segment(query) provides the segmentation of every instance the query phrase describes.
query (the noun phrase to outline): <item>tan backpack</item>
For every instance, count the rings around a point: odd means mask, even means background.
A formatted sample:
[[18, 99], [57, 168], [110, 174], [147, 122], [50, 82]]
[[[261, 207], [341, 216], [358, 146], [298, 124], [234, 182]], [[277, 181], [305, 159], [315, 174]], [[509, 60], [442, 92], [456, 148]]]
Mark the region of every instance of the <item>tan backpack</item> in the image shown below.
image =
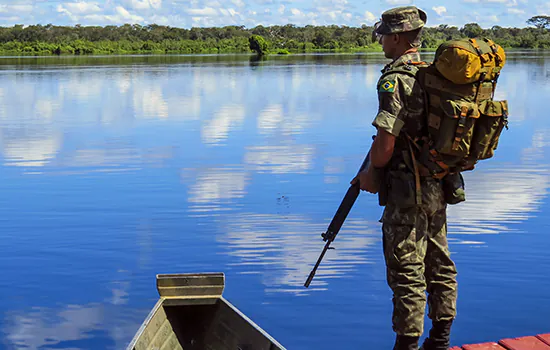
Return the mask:
[[502, 131], [508, 124], [508, 108], [507, 101], [497, 101], [493, 99], [498, 78], [505, 63], [506, 57], [503, 48], [488, 39], [464, 39], [445, 42], [438, 47], [433, 63], [411, 62], [407, 65], [396, 68], [385, 74], [398, 71], [415, 76], [426, 92], [427, 123], [430, 137], [422, 143], [423, 147], [419, 161], [433, 177], [442, 178], [446, 175], [473, 169], [478, 161], [493, 157]]

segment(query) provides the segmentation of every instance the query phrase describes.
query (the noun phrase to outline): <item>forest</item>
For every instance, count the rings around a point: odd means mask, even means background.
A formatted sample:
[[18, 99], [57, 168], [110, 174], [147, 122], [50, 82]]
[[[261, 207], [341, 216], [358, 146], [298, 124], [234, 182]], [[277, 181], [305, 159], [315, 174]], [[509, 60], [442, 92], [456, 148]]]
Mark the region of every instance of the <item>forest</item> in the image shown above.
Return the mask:
[[[97, 54], [206, 54], [229, 53], [251, 53], [251, 48], [249, 40], [252, 36], [262, 38], [269, 53], [318, 52], [348, 52], [381, 51], [380, 45], [372, 39], [373, 26], [352, 27], [335, 25], [323, 26], [307, 25], [301, 28], [292, 24], [249, 28], [242, 26], [231, 26], [206, 28], [196, 27], [187, 29], [153, 24], [149, 25], [127, 24], [117, 26], [59, 26], [49, 25], [15, 25], [11, 27], [0, 27], [0, 53], [7, 55], [11, 54], [24, 55], [74, 55]], [[488, 37], [505, 48], [532, 49], [550, 49], [550, 16], [536, 16], [525, 21], [530, 27], [520, 28], [510, 28], [495, 26], [483, 29], [478, 23], [469, 23], [460, 28], [454, 26], [442, 25], [435, 27], [425, 27], [423, 31], [422, 49], [432, 50], [445, 41], [461, 38]]]

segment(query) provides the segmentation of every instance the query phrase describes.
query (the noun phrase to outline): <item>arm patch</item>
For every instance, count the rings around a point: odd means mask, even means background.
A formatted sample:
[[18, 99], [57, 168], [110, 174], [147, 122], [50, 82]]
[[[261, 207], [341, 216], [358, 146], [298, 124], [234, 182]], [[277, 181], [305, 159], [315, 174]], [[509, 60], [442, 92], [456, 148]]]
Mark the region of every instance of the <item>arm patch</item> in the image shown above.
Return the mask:
[[396, 84], [396, 80], [392, 79], [385, 79], [380, 83], [378, 91], [381, 92], [386, 92], [393, 93], [395, 90]]

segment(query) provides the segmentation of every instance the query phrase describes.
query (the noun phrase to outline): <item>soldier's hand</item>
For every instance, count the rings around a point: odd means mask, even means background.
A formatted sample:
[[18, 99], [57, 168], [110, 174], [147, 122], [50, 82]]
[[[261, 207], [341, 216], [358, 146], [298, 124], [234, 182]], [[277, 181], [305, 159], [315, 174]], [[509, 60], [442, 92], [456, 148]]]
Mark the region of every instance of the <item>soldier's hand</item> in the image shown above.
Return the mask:
[[361, 190], [369, 192], [374, 194], [378, 193], [378, 184], [375, 177], [369, 166], [369, 169], [361, 171], [350, 183], [352, 185], [358, 183]]

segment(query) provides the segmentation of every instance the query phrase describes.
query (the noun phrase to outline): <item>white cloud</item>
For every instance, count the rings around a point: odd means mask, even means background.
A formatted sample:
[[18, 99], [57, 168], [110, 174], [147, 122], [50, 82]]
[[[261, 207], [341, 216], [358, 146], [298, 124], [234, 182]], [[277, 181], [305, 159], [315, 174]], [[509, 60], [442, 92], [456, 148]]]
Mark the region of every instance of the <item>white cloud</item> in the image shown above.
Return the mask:
[[525, 11], [523, 10], [511, 8], [510, 8], [506, 11], [511, 14], [521, 15], [525, 14]]
[[20, 23], [21, 21], [21, 17], [17, 16], [10, 16], [8, 17], [0, 16], [0, 20], [1, 22], [12, 23]]
[[71, 3], [67, 3], [58, 5], [57, 10], [58, 12], [65, 13], [73, 15], [78, 15], [94, 13], [101, 12], [102, 9], [100, 7], [97, 3], [79, 2], [75, 2]]
[[214, 8], [206, 7], [205, 8], [195, 9], [189, 9], [185, 10], [188, 14], [195, 17], [210, 16], [218, 16], [219, 14]]
[[463, 0], [464, 3], [477, 3], [496, 4], [507, 4], [507, 6], [517, 6], [517, 0]]
[[433, 7], [432, 10], [438, 14], [440, 16], [442, 16], [445, 12], [446, 14], [447, 10], [446, 7], [442, 6], [436, 6], [438, 7]]
[[136, 10], [140, 10], [147, 9], [151, 6], [150, 5], [148, 0], [130, 0], [126, 1], [128, 7], [133, 9]]
[[231, 1], [235, 6], [240, 7], [244, 7], [246, 5], [244, 1], [242, 0], [233, 0]]
[[70, 20], [74, 22], [78, 21], [78, 17], [72, 14], [69, 10], [65, 9], [62, 5], [59, 4], [56, 9], [58, 13], [64, 14], [65, 15], [70, 18]]
[[537, 6], [537, 13], [540, 15], [550, 15], [550, 2], [548, 2], [542, 5]]
[[365, 21], [368, 23], [373, 23], [377, 21], [379, 19], [374, 14], [368, 11], [365, 11], [364, 16]]
[[295, 8], [293, 8], [289, 11], [291, 11], [292, 15], [297, 16], [299, 16], [303, 14], [301, 11]]
[[283, 14], [285, 11], [285, 6], [283, 5], [281, 5], [278, 10], [279, 14]]
[[144, 22], [144, 18], [140, 16], [134, 15], [128, 12], [125, 8], [121, 6], [116, 6], [115, 10], [121, 20], [125, 21], [140, 22]]
[[412, 3], [412, 0], [386, 0], [386, 3], [390, 5], [408, 5]]
[[157, 9], [161, 8], [162, 4], [162, 0], [149, 0], [150, 4], [152, 8]]
[[17, 4], [13, 5], [0, 5], [0, 13], [12, 13], [16, 12], [19, 13], [23, 12], [28, 13], [33, 11], [34, 7], [33, 5], [27, 4]]
[[204, 5], [205, 7], [218, 8], [222, 7], [222, 4], [217, 0], [208, 0], [204, 2]]

